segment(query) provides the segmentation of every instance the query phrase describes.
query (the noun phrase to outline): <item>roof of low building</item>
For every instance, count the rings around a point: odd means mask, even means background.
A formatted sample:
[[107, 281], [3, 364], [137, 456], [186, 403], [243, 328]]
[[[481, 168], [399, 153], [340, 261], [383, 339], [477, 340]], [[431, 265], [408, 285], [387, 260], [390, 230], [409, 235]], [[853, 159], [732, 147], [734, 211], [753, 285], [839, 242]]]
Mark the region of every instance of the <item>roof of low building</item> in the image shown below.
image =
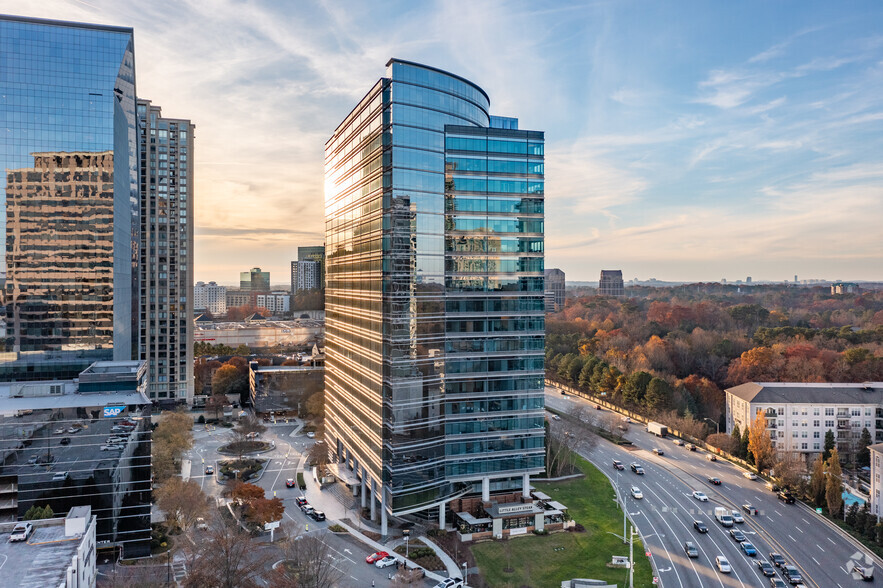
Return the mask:
[[749, 402], [764, 403], [844, 404], [883, 404], [883, 382], [845, 383], [751, 382], [726, 389], [727, 393]]

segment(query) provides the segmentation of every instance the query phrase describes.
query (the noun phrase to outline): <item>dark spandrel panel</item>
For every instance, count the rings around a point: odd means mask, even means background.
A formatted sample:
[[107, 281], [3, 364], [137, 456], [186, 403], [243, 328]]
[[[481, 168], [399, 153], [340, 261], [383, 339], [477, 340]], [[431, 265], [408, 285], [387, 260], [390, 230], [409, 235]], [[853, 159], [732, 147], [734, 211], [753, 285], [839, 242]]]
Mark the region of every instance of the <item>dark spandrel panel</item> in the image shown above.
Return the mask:
[[135, 270], [138, 259], [139, 212], [137, 139], [135, 127], [134, 60], [131, 31], [57, 25], [0, 18], [0, 121], [4, 121], [5, 132], [0, 151], [3, 176], [1, 199], [5, 209], [2, 224], [4, 252], [1, 263], [6, 274], [7, 339], [3, 342], [7, 351], [113, 348], [122, 355], [116, 359], [130, 359], [137, 329], [138, 278]]

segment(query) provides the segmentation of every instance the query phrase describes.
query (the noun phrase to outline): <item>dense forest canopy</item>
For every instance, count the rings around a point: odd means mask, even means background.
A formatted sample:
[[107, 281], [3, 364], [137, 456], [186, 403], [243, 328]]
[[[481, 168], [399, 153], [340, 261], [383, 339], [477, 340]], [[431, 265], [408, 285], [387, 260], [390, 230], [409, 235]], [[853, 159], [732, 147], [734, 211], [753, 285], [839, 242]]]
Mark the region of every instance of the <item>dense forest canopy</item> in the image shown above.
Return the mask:
[[751, 381], [854, 382], [883, 380], [883, 291], [873, 290], [856, 295], [831, 295], [828, 287], [797, 287], [781, 285], [741, 287], [712, 284], [698, 284], [665, 288], [629, 288], [629, 298], [590, 296], [569, 297], [562, 312], [547, 316], [546, 367], [548, 377], [607, 396], [615, 402], [652, 412], [677, 411], [678, 415], [720, 421], [724, 411], [724, 388]]

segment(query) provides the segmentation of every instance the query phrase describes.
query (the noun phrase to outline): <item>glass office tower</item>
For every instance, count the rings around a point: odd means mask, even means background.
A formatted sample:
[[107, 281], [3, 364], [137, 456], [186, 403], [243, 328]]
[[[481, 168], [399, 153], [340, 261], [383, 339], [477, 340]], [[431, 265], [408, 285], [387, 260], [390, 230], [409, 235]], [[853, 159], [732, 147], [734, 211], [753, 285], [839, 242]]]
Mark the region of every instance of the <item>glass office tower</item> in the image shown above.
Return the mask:
[[133, 38], [132, 29], [0, 16], [0, 114], [4, 135], [0, 145], [0, 165], [3, 169], [2, 201], [5, 206], [2, 270], [5, 274], [5, 352], [53, 352], [104, 349], [117, 360], [133, 359], [137, 334], [139, 205]]
[[543, 132], [519, 131], [516, 119], [489, 116], [489, 98], [478, 86], [453, 74], [419, 64], [393, 59], [387, 65], [387, 76], [379, 80], [341, 124], [326, 144], [326, 402], [328, 439], [332, 450], [360, 476], [364, 502], [370, 497], [373, 518], [379, 504], [384, 529], [387, 514], [400, 515], [438, 507], [442, 525], [447, 501], [471, 492], [526, 490], [530, 475], [544, 470], [543, 386], [544, 305], [543, 280]]

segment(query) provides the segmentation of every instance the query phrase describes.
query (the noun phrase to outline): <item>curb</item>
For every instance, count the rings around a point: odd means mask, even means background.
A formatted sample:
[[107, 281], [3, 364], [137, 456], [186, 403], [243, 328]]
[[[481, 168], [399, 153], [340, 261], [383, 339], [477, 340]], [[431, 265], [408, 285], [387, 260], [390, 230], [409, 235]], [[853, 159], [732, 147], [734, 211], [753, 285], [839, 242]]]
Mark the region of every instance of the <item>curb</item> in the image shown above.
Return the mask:
[[864, 545], [854, 537], [842, 529], [827, 517], [823, 515], [819, 515], [815, 510], [801, 501], [797, 501], [797, 504], [805, 510], [810, 512], [816, 518], [822, 520], [822, 522], [838, 533], [838, 535], [845, 539], [864, 554], [869, 555], [875, 562], [877, 566], [883, 568], [883, 559], [866, 546]]

